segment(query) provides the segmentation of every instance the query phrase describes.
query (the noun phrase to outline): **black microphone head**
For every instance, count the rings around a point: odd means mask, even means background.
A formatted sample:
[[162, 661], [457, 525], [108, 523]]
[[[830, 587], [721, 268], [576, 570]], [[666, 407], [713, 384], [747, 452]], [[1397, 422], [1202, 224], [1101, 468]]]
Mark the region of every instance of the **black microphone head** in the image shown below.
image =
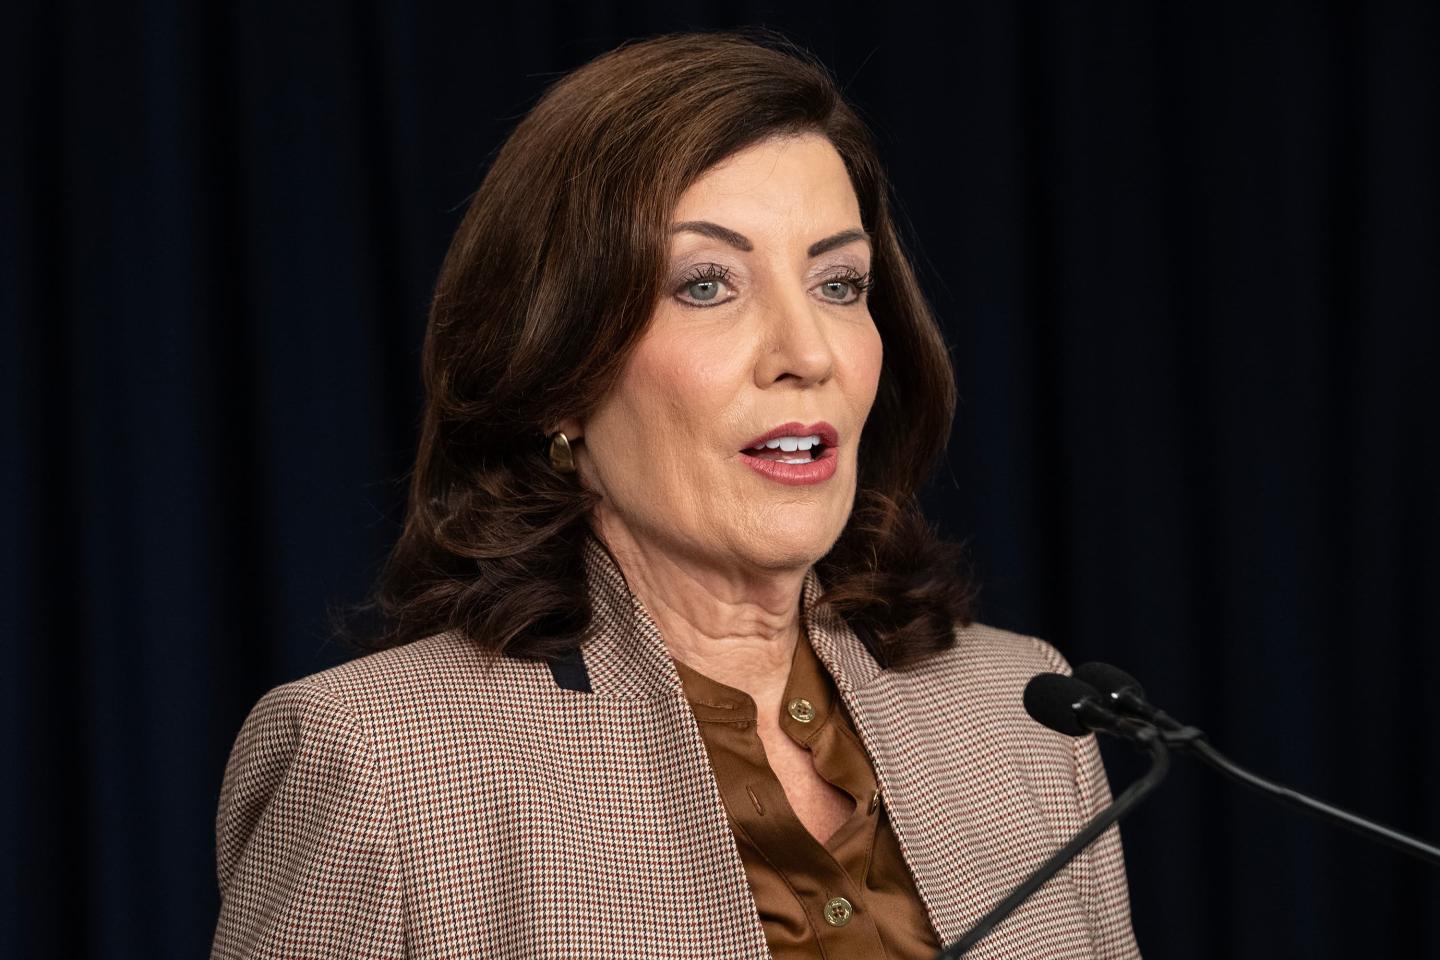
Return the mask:
[[1099, 699], [1099, 693], [1093, 686], [1076, 678], [1054, 673], [1042, 673], [1033, 677], [1026, 686], [1023, 697], [1023, 703], [1028, 714], [1039, 723], [1053, 730], [1072, 736], [1083, 736], [1091, 731], [1076, 714], [1074, 705], [1088, 697]]
[[1080, 665], [1074, 672], [1076, 678], [1092, 686], [1107, 697], [1128, 687], [1140, 700], [1146, 699], [1143, 689], [1137, 680], [1119, 668], [1105, 663], [1091, 662]]

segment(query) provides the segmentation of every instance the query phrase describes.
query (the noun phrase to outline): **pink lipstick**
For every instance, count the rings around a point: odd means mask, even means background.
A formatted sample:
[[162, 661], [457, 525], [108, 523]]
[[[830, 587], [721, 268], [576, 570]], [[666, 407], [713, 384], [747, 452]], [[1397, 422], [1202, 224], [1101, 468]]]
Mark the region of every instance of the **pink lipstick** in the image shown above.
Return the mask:
[[749, 467], [767, 478], [786, 485], [807, 485], [823, 482], [833, 475], [837, 466], [838, 433], [830, 423], [821, 421], [809, 425], [793, 422], [780, 425], [750, 441], [741, 452], [741, 460]]

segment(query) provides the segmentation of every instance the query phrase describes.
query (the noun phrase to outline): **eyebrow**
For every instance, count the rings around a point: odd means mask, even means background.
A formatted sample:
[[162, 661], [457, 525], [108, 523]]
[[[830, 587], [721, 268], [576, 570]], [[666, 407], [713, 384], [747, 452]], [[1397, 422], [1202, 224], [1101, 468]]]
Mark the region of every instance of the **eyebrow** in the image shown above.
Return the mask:
[[[749, 252], [753, 250], [753, 244], [749, 239], [737, 232], [710, 221], [699, 220], [680, 222], [672, 226], [671, 233], [692, 232], [723, 242], [742, 251]], [[863, 229], [850, 228], [815, 242], [807, 250], [808, 257], [813, 258], [857, 240], [862, 240], [871, 245], [870, 237]]]

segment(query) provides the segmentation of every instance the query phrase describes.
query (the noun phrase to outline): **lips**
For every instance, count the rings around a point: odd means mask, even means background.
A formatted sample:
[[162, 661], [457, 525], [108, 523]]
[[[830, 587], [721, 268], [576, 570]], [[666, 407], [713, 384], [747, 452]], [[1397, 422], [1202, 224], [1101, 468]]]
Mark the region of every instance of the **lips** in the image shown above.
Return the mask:
[[789, 436], [800, 437], [815, 435], [819, 436], [821, 445], [827, 448], [832, 448], [838, 445], [838, 432], [829, 422], [821, 421], [807, 425], [797, 422], [791, 422], [780, 425], [753, 439], [743, 447], [742, 451], [754, 449], [773, 439]]
[[[822, 421], [806, 425], [798, 422], [782, 424], [755, 438], [741, 451], [740, 462], [762, 476], [786, 486], [802, 486], [823, 483], [835, 474], [838, 461], [838, 431], [829, 423]], [[804, 454], [797, 458], [801, 462], [767, 459], [756, 455], [756, 448], [764, 446], [767, 442], [786, 437], [802, 438], [812, 436], [819, 438], [819, 445], [810, 449], [811, 460], [803, 460]]]
[[812, 460], [795, 463], [763, 459], [743, 452], [738, 459], [745, 466], [770, 480], [789, 486], [800, 486], [824, 483], [837, 473], [838, 453], [835, 447], [823, 447], [821, 453]]

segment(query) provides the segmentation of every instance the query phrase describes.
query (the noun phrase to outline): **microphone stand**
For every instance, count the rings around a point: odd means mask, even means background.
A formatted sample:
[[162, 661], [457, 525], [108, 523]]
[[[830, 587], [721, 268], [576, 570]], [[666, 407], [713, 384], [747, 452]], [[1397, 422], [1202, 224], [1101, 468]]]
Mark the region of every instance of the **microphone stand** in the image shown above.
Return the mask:
[[1169, 771], [1169, 751], [1164, 737], [1152, 728], [1145, 728], [1133, 733], [1133, 740], [1150, 753], [1150, 766], [1146, 773], [1127, 788], [1119, 797], [1093, 817], [1071, 841], [1059, 849], [1039, 868], [975, 924], [959, 939], [937, 954], [935, 960], [958, 960], [996, 925], [1006, 917], [1109, 827], [1127, 814], [1158, 786]]

